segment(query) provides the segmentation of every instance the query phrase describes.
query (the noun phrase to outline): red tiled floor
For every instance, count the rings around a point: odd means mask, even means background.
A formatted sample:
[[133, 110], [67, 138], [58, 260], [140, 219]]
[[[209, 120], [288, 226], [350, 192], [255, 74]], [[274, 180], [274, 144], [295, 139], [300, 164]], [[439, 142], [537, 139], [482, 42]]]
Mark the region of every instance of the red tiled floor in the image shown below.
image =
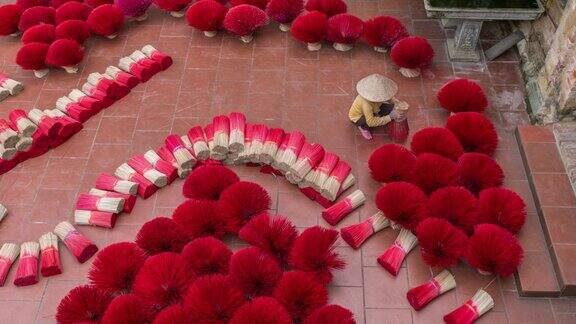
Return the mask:
[[[365, 207], [352, 214], [337, 227], [358, 222], [374, 212], [373, 196], [378, 187], [367, 174], [366, 162], [373, 149], [390, 141], [379, 129], [373, 142], [365, 142], [346, 119], [347, 109], [355, 94], [355, 81], [369, 73], [385, 73], [399, 83], [399, 97], [410, 103], [409, 121], [412, 132], [429, 125], [443, 125], [448, 115], [440, 109], [435, 97], [436, 90], [453, 75], [479, 80], [489, 94], [492, 104], [486, 114], [494, 121], [499, 132], [500, 144], [497, 156], [507, 175], [506, 185], [519, 193], [526, 201], [532, 217], [536, 211], [525, 174], [520, 167], [520, 155], [513, 132], [517, 123], [526, 123], [520, 75], [515, 53], [507, 53], [504, 58], [488, 65], [448, 63], [444, 43], [445, 33], [438, 21], [427, 18], [420, 0], [381, 0], [351, 2], [350, 12], [367, 17], [379, 13], [397, 16], [413, 33], [429, 36], [437, 55], [432, 71], [435, 79], [404, 79], [388, 57], [361, 45], [346, 53], [335, 52], [327, 43], [320, 52], [311, 52], [273, 25], [266, 27], [251, 44], [244, 44], [234, 38], [221, 35], [208, 39], [189, 27], [183, 19], [174, 19], [154, 10], [149, 21], [131, 26], [116, 40], [91, 39], [87, 44], [89, 50], [80, 76], [52, 71], [46, 79], [38, 80], [12, 65], [19, 43], [17, 39], [0, 38], [0, 68], [25, 82], [26, 91], [0, 104], [0, 112], [4, 117], [14, 105], [28, 109], [39, 103], [49, 104], [54, 98], [83, 83], [86, 75], [116, 62], [119, 57], [150, 42], [174, 57], [175, 62], [171, 69], [156, 76], [149, 83], [140, 85], [124, 99], [87, 122], [83, 131], [49, 154], [25, 163], [0, 178], [0, 201], [9, 207], [11, 213], [0, 226], [1, 241], [31, 239], [52, 227], [55, 222], [70, 218], [77, 192], [89, 190], [99, 172], [111, 172], [131, 155], [158, 146], [168, 132], [183, 133], [193, 126], [207, 123], [214, 114], [240, 110], [252, 121], [304, 132], [310, 140], [319, 142], [340, 155], [351, 164], [362, 188], [370, 198]], [[396, 232], [389, 229], [375, 235], [357, 252], [339, 241], [336, 249], [348, 263], [348, 267], [336, 275], [330, 290], [332, 300], [352, 309], [359, 323], [435, 323], [491, 280], [462, 265], [456, 269], [458, 288], [417, 313], [411, 310], [405, 298], [406, 290], [428, 280], [433, 272], [422, 262], [417, 247], [409, 254], [396, 279], [377, 265], [376, 258], [395, 240]], [[71, 287], [84, 281], [91, 262], [80, 265], [63, 248], [62, 255], [65, 274], [27, 288], [15, 288], [11, 283], [0, 289], [0, 322], [27, 323], [53, 323], [56, 302]], [[576, 312], [573, 300], [519, 299], [513, 278], [491, 283], [488, 289], [496, 301], [495, 309], [479, 321], [485, 323], [554, 323], [572, 322]], [[133, 239], [141, 224], [157, 215], [169, 216], [182, 199], [180, 195], [181, 179], [145, 201], [140, 200], [131, 214], [121, 216], [113, 230], [81, 227], [83, 231], [101, 247], [109, 243]], [[259, 174], [256, 169], [236, 168], [242, 178], [261, 183], [272, 195], [275, 210], [291, 219], [300, 229], [317, 224], [328, 226], [319, 216], [322, 208], [306, 199], [286, 181]], [[545, 244], [532, 218], [523, 235], [527, 249], [524, 271], [537, 282]], [[552, 143], [555, 139], [537, 129], [523, 128], [520, 132], [533, 142]], [[563, 229], [554, 228], [559, 245], [571, 240]], [[557, 181], [544, 179], [539, 184], [554, 192]], [[550, 197], [552, 206], [562, 204], [558, 197]]]

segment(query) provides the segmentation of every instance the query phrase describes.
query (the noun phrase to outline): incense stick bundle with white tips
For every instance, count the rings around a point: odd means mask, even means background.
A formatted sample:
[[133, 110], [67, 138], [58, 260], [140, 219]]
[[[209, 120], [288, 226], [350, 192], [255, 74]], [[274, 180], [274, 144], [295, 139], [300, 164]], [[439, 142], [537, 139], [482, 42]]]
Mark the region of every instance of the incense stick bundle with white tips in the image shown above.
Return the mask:
[[114, 66], [108, 66], [105, 71], [105, 74], [109, 76], [119, 83], [126, 86], [131, 89], [133, 88], [140, 83], [140, 82], [139, 78], [127, 72], [120, 70], [118, 67]]
[[258, 124], [253, 126], [252, 131], [252, 137], [251, 141], [250, 150], [248, 153], [248, 158], [250, 162], [255, 163], [260, 163], [260, 155], [262, 151], [266, 138], [268, 129], [265, 125]]
[[74, 220], [75, 224], [82, 225], [88, 225], [101, 227], [106, 228], [113, 228], [118, 214], [111, 212], [98, 211], [90, 210], [74, 210]]
[[153, 74], [154, 74], [162, 70], [162, 66], [157, 62], [147, 57], [143, 52], [139, 50], [134, 50], [129, 56], [129, 57], [140, 65], [141, 65], [151, 70]]
[[78, 262], [83, 263], [90, 259], [98, 250], [97, 246], [90, 240], [76, 229], [73, 225], [66, 221], [64, 221], [56, 225], [54, 232], [66, 246], [70, 252], [74, 255]]
[[4, 205], [0, 204], [0, 222], [7, 216], [8, 212], [7, 208]]
[[7, 89], [12, 96], [16, 95], [20, 93], [24, 88], [24, 87], [22, 83], [12, 79], [2, 73], [0, 73], [0, 87]]
[[148, 162], [143, 155], [138, 155], [131, 157], [128, 161], [128, 165], [138, 172], [138, 173], [142, 175], [156, 186], [159, 187], [163, 187], [167, 185], [168, 181], [167, 176], [154, 168], [153, 165]]
[[114, 191], [119, 193], [132, 195], [136, 195], [138, 191], [138, 183], [130, 181], [119, 179], [112, 175], [104, 173], [101, 173], [96, 180], [95, 187], [98, 189], [110, 191]]
[[454, 277], [448, 270], [443, 270], [433, 278], [421, 285], [410, 289], [407, 293], [407, 298], [410, 304], [416, 311], [421, 309], [433, 300], [446, 292], [455, 288], [456, 284]]
[[76, 204], [76, 209], [82, 210], [95, 211], [100, 211], [114, 213], [119, 213], [123, 210], [124, 206], [124, 198], [102, 197], [83, 193], [79, 195]]
[[18, 151], [14, 148], [5, 148], [3, 144], [1, 142], [0, 145], [0, 159], [3, 160], [9, 161], [13, 159], [17, 152]]
[[105, 92], [101, 90], [96, 86], [91, 84], [87, 82], [82, 85], [81, 90], [83, 92], [87, 95], [100, 101], [106, 106], [110, 105], [112, 100], [110, 96]]
[[284, 130], [280, 128], [273, 128], [268, 130], [264, 144], [260, 154], [259, 161], [264, 164], [271, 165], [281, 144], [284, 137]]
[[359, 190], [356, 190], [345, 198], [328, 208], [322, 212], [322, 216], [330, 225], [334, 226], [340, 222], [341, 220], [366, 201], [366, 198], [363, 192]]
[[206, 125], [203, 130], [205, 135], [206, 141], [210, 151], [210, 155], [211, 157], [214, 153], [214, 129], [213, 124], [209, 123], [211, 124]]
[[31, 121], [35, 123], [42, 132], [46, 134], [52, 139], [57, 137], [60, 129], [61, 125], [57, 123], [54, 119], [50, 117], [41, 110], [34, 108], [28, 112], [28, 116]]
[[351, 168], [349, 164], [341, 160], [340, 160], [334, 168], [330, 174], [330, 175], [322, 185], [321, 190], [321, 194], [328, 199], [332, 201], [336, 199], [340, 188], [350, 173], [351, 172]]
[[187, 168], [185, 169], [179, 166], [175, 158], [171, 152], [165, 147], [161, 147], [156, 150], [156, 152], [159, 157], [168, 162], [174, 167], [177, 168], [178, 177], [182, 178], [180, 179], [186, 178], [191, 171], [191, 168]]
[[284, 154], [288, 145], [288, 143], [290, 139], [290, 133], [285, 133], [285, 134], [280, 145], [277, 150], [276, 154], [273, 161], [272, 162], [272, 166], [276, 169], [280, 171], [279, 166], [284, 157]]
[[19, 254], [20, 248], [18, 245], [11, 243], [4, 243], [0, 249], [0, 288], [4, 285], [6, 279], [12, 265], [18, 256]]
[[214, 146], [213, 151], [217, 154], [222, 156], [226, 156], [228, 152], [229, 142], [230, 126], [229, 117], [222, 115], [214, 117], [212, 122], [214, 131]]
[[76, 120], [68, 116], [59, 110], [55, 109], [48, 109], [43, 112], [54, 121], [59, 126], [58, 137], [63, 141], [69, 138], [83, 129], [83, 124]]
[[292, 183], [296, 183], [301, 182], [308, 173], [321, 162], [325, 153], [324, 149], [321, 145], [317, 144], [313, 144], [305, 143], [300, 153], [296, 162], [290, 168], [286, 176], [288, 180]]
[[6, 148], [14, 148], [19, 139], [19, 137], [16, 131], [10, 127], [9, 123], [5, 120], [4, 119], [0, 119], [0, 143]]
[[69, 97], [64, 96], [57, 99], [56, 104], [56, 108], [62, 112], [66, 114], [72, 118], [82, 123], [88, 120], [92, 116], [93, 112], [89, 109], [73, 101]]
[[171, 134], [167, 136], [165, 140], [165, 144], [166, 148], [170, 151], [175, 158], [179, 166], [184, 169], [191, 169], [195, 165], [196, 161], [191, 153], [185, 146], [181, 139], [178, 135]]
[[335, 167], [339, 161], [339, 157], [335, 154], [330, 152], [326, 152], [322, 160], [314, 170], [314, 178], [310, 179], [311, 185], [316, 191], [321, 192], [323, 183], [329, 178], [330, 174]]
[[[142, 48], [141, 52], [143, 53], [149, 58], [157, 62], [161, 65], [163, 71], [170, 67], [173, 63], [173, 59], [168, 55], [158, 50], [151, 45], [147, 44]], [[179, 17], [183, 16], [186, 10], [187, 9], [184, 9], [180, 12], [176, 13], [181, 14]]]
[[60, 260], [58, 244], [58, 238], [53, 232], [49, 232], [42, 235], [39, 239], [41, 260], [41, 264], [40, 271], [43, 277], [47, 277], [56, 275], [62, 273], [61, 261]]
[[17, 151], [24, 152], [28, 151], [31, 148], [33, 141], [31, 137], [20, 137], [18, 142], [16, 143], [15, 148]]
[[205, 138], [203, 129], [199, 126], [195, 126], [188, 131], [187, 136], [191, 143], [193, 155], [199, 160], [207, 160], [210, 156], [210, 148], [209, 148]]
[[37, 125], [30, 120], [27, 115], [23, 110], [19, 109], [13, 109], [9, 114], [9, 118], [11, 122], [15, 127], [18, 132], [25, 137], [31, 137], [37, 129]]
[[112, 191], [109, 191], [93, 188], [89, 192], [90, 195], [101, 197], [115, 198], [119, 198], [124, 199], [124, 202], [122, 212], [129, 213], [131, 212], [136, 202], [136, 196], [133, 195], [120, 193]]
[[40, 248], [39, 243], [30, 241], [32, 242], [26, 242], [21, 244], [20, 249], [20, 256], [14, 280], [14, 286], [26, 286], [36, 284], [38, 281], [38, 264]]
[[119, 60], [118, 67], [122, 70], [138, 78], [139, 82], [147, 82], [153, 75], [152, 71], [148, 68], [138, 63], [129, 57], [124, 57]]
[[100, 111], [104, 108], [104, 103], [97, 99], [90, 96], [78, 89], [73, 89], [68, 93], [67, 97], [72, 101], [90, 110], [93, 115]]
[[341, 236], [344, 241], [349, 244], [352, 248], [357, 249], [369, 238], [375, 234], [386, 228], [390, 226], [390, 221], [386, 218], [382, 212], [379, 211], [374, 214], [365, 220], [357, 224], [347, 226], [341, 229]]
[[394, 242], [383, 254], [379, 256], [377, 260], [379, 264], [391, 274], [395, 277], [398, 273], [402, 263], [406, 256], [417, 244], [417, 237], [410, 231], [403, 228], [400, 231], [398, 236]]
[[187, 149], [193, 153], [192, 148], [192, 143], [188, 137], [187, 135], [181, 135], [180, 138], [182, 142]]
[[237, 159], [237, 163], [241, 164], [249, 162], [249, 156], [251, 149], [252, 142], [254, 130], [254, 125], [249, 123], [245, 125], [244, 144], [244, 149], [240, 152], [239, 153]]
[[487, 292], [482, 289], [479, 289], [472, 298], [467, 301], [461, 306], [450, 313], [444, 316], [444, 321], [448, 324], [472, 323], [490, 310], [494, 307], [494, 301], [492, 297]]
[[154, 150], [149, 150], [144, 154], [144, 158], [157, 170], [163, 174], [167, 176], [168, 183], [172, 183], [178, 176], [177, 170], [177, 166], [175, 167], [172, 163], [165, 160], [160, 157]]
[[138, 183], [138, 195], [145, 199], [149, 197], [156, 192], [158, 188], [151, 182], [142, 175], [140, 174], [126, 163], [124, 163], [116, 169], [115, 174], [118, 178]]
[[229, 115], [230, 127], [229, 152], [239, 153], [244, 150], [244, 142], [246, 122], [246, 118], [244, 114], [237, 112], [233, 112]]
[[305, 142], [305, 136], [301, 132], [295, 131], [290, 133], [287, 144], [284, 150], [281, 158], [278, 162], [277, 169], [281, 170], [284, 173], [288, 172], [290, 168], [297, 160], [297, 158], [300, 153]]
[[97, 72], [93, 72], [88, 75], [86, 84], [87, 83], [92, 86], [97, 90], [103, 93], [109, 97], [114, 97], [119, 90], [119, 86], [111, 77], [107, 77], [104, 75]]
[[0, 86], [0, 101], [2, 101], [9, 97], [10, 95], [10, 91], [7, 89]]

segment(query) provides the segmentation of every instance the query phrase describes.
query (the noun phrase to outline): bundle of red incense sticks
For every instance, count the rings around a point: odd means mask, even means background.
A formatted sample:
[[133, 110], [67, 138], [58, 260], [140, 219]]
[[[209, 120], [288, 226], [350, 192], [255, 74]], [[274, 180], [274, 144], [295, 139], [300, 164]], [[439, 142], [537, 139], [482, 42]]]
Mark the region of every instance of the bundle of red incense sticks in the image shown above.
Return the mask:
[[40, 247], [37, 242], [26, 242], [21, 244], [20, 249], [20, 255], [14, 280], [14, 286], [26, 286], [36, 284], [38, 281], [38, 266]]
[[379, 211], [360, 223], [348, 226], [341, 229], [341, 236], [344, 241], [349, 244], [352, 248], [357, 249], [369, 238], [373, 235], [386, 228], [390, 226], [390, 221], [384, 216], [382, 212]]
[[144, 158], [157, 170], [166, 176], [169, 185], [171, 183], [178, 177], [178, 171], [177, 166], [175, 166], [170, 162], [161, 158], [156, 152], [152, 150], [148, 150], [148, 151], [144, 153]]
[[448, 291], [452, 290], [457, 286], [453, 275], [447, 270], [443, 270], [433, 278], [421, 285], [410, 289], [407, 293], [407, 298], [411, 306], [416, 310], [420, 310], [434, 299]]
[[[199, 160], [207, 160], [210, 156], [210, 149], [206, 141], [202, 127], [198, 126], [193, 127], [188, 131], [187, 136], [191, 144], [193, 155]], [[242, 135], [242, 146], [243, 144], [243, 133]]]
[[17, 245], [12, 243], [4, 243], [0, 249], [0, 287], [4, 285], [6, 279], [12, 265], [18, 256], [21, 248]]
[[42, 235], [39, 239], [40, 248], [41, 264], [40, 273], [45, 277], [53, 276], [62, 273], [62, 268], [59, 253], [58, 242], [58, 238], [53, 232], [49, 232]]
[[123, 163], [116, 169], [115, 174], [118, 178], [129, 181], [138, 183], [138, 195], [143, 198], [146, 199], [156, 192], [158, 188], [141, 174], [139, 173], [126, 163]]
[[366, 201], [366, 198], [363, 192], [359, 190], [356, 190], [345, 198], [338, 202], [333, 205], [322, 212], [322, 216], [327, 223], [333, 226], [337, 224], [346, 216]]
[[472, 298], [467, 301], [461, 306], [450, 313], [444, 316], [444, 321], [449, 324], [472, 323], [494, 307], [494, 301], [492, 297], [485, 291], [483, 289], [479, 289]]
[[98, 250], [97, 246], [85, 236], [76, 229], [73, 225], [66, 221], [64, 221], [56, 225], [54, 232], [66, 246], [70, 252], [74, 255], [78, 262], [83, 263], [90, 259]]
[[383, 254], [379, 256], [377, 260], [379, 264], [391, 274], [396, 277], [400, 269], [402, 263], [407, 254], [417, 245], [417, 237], [410, 231], [402, 228], [398, 236], [394, 242]]

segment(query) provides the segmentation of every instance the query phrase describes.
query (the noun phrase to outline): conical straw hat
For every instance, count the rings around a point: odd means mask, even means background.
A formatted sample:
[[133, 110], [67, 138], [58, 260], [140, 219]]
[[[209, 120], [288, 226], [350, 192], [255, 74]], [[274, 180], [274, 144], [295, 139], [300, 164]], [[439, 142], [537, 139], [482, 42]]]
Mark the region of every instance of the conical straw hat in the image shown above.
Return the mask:
[[393, 98], [396, 94], [398, 90], [397, 84], [392, 80], [380, 74], [372, 74], [360, 80], [357, 84], [356, 88], [359, 95], [368, 100], [374, 102], [384, 102], [389, 100]]

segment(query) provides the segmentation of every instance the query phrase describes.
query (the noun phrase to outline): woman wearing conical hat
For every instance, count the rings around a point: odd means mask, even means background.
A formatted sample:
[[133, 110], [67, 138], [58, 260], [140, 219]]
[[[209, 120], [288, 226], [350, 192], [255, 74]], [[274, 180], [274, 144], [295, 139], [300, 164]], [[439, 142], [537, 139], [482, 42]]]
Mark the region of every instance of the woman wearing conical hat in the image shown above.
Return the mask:
[[372, 74], [360, 80], [357, 84], [356, 88], [358, 95], [355, 99], [349, 111], [349, 118], [358, 128], [365, 139], [372, 140], [370, 129], [388, 124], [392, 120], [404, 118], [408, 108], [408, 104], [395, 98], [398, 90], [397, 84], [392, 80], [380, 74]]

